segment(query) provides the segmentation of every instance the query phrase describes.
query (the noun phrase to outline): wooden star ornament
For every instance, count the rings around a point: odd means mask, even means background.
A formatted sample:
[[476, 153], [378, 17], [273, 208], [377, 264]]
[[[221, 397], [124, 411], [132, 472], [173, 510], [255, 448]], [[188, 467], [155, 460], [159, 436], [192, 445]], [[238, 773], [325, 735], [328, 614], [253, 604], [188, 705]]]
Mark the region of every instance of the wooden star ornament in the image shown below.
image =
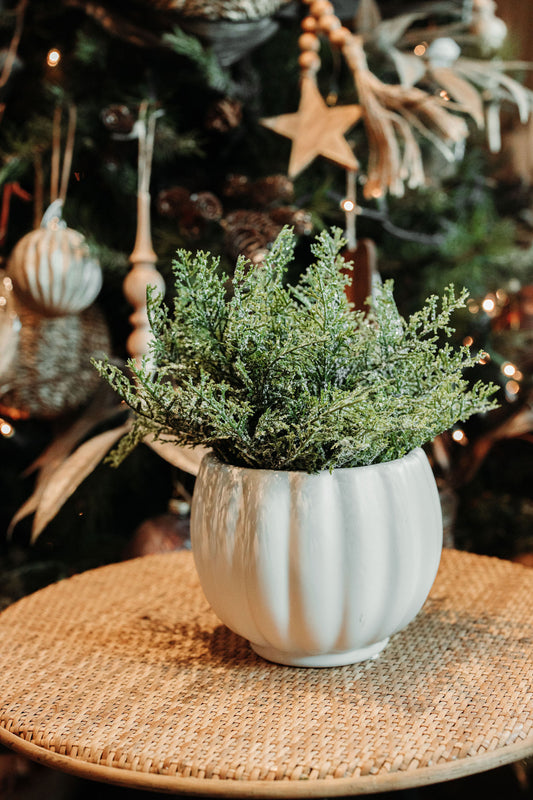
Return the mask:
[[328, 107], [320, 93], [313, 77], [305, 74], [302, 78], [300, 104], [297, 112], [259, 120], [262, 125], [292, 140], [292, 145], [288, 171], [289, 177], [294, 178], [308, 166], [316, 157], [320, 155], [347, 169], [354, 170], [358, 169], [358, 162], [344, 135], [362, 116], [362, 107], [358, 105]]

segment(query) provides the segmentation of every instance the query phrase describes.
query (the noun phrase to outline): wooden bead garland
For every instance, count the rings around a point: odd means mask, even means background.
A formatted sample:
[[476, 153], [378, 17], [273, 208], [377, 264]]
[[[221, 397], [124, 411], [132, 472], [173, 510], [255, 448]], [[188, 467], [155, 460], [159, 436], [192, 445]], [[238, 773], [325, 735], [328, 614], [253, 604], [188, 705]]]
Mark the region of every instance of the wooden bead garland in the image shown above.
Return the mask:
[[320, 67], [320, 59], [317, 53], [309, 50], [308, 50], [301, 53], [298, 59], [299, 65], [302, 71], [317, 72]]
[[309, 14], [302, 19], [301, 26], [303, 32], [298, 41], [301, 52], [298, 62], [302, 73], [316, 73], [320, 68], [320, 59], [317, 55], [320, 48], [319, 33], [326, 35], [332, 45], [342, 49], [348, 38], [353, 35], [350, 30], [343, 26], [339, 18], [335, 13], [333, 4], [327, 0], [303, 0], [304, 4], [309, 5]]
[[311, 51], [318, 52], [320, 46], [320, 42], [318, 37], [314, 33], [308, 32], [304, 32], [299, 38], [298, 42], [299, 46], [302, 51]]
[[[304, 33], [300, 36], [299, 43], [301, 51], [315, 51], [319, 49], [319, 40], [316, 34], [320, 32], [327, 35], [329, 40], [332, 45], [342, 48], [348, 37], [352, 35], [351, 31], [347, 28], [343, 26], [339, 18], [335, 13], [333, 4], [327, 0], [303, 0], [304, 3], [309, 6], [309, 15], [303, 18], [301, 23], [301, 27]], [[307, 38], [305, 34], [315, 34], [313, 41]], [[315, 43], [315, 39], [318, 44], [318, 48]]]

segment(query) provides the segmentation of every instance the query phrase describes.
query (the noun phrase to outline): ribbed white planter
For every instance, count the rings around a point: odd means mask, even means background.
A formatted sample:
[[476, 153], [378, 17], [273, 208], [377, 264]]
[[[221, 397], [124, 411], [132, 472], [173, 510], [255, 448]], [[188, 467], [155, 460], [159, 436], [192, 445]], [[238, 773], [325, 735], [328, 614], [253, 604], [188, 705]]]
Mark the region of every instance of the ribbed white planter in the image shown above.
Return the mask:
[[230, 629], [248, 639], [254, 651], [268, 660], [294, 666], [324, 667], [353, 663], [378, 655], [392, 634], [406, 626], [421, 609], [436, 576], [442, 545], [442, 522], [439, 498], [433, 474], [423, 450], [417, 448], [403, 458], [382, 464], [315, 474], [249, 469], [225, 465], [209, 453], [202, 462], [194, 491], [191, 522], [192, 549], [202, 588], [215, 613]]

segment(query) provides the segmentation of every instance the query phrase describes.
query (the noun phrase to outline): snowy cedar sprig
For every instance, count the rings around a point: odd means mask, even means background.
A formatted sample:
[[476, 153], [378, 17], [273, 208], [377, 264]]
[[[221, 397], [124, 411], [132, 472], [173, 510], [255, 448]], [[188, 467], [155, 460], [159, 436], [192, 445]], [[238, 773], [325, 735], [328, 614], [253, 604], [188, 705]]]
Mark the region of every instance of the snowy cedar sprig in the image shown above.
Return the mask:
[[312, 249], [315, 260], [295, 287], [285, 285], [283, 275], [293, 257], [294, 239], [291, 229], [283, 229], [261, 267], [253, 268], [241, 257], [234, 272], [233, 292], [228, 299], [227, 276], [220, 273], [218, 261], [207, 253], [180, 251], [174, 265], [176, 295], [170, 312], [161, 298], [148, 294], [149, 323], [153, 334], [151, 365], [128, 362], [131, 378], [109, 363], [97, 363], [97, 368], [134, 412], [134, 426], [112, 457], [118, 463], [146, 434], [174, 438], [178, 444], [208, 446], [226, 463], [256, 468], [308, 471], [358, 466], [395, 459], [434, 438], [460, 420], [495, 407], [492, 397], [497, 387], [479, 382], [470, 386], [463, 373], [480, 359], [465, 346], [454, 349], [448, 341], [452, 313], [466, 304], [466, 290], [457, 295], [449, 286], [440, 299], [432, 295], [420, 310], [407, 319], [401, 318], [393, 298], [393, 284], [389, 281], [375, 291], [368, 314], [350, 309], [345, 293], [344, 263], [340, 251], [344, 244], [340, 230], [320, 233]]

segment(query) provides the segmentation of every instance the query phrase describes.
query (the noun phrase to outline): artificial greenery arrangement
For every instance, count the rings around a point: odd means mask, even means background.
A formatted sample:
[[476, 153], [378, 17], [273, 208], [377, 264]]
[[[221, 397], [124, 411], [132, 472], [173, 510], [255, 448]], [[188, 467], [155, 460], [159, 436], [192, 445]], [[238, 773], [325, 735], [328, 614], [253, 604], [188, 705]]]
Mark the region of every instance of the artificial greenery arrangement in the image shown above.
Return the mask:
[[242, 258], [237, 263], [230, 292], [226, 275], [220, 274], [218, 260], [205, 253], [179, 252], [174, 265], [176, 292], [172, 314], [166, 308], [161, 297], [149, 294], [148, 309], [153, 339], [151, 364], [128, 364], [132, 379], [110, 363], [96, 363], [99, 371], [135, 413], [132, 431], [123, 439], [111, 457], [116, 464], [148, 434], [174, 438], [177, 444], [209, 446], [224, 463], [256, 468], [313, 472], [325, 469], [360, 466], [398, 458], [473, 414], [493, 409], [496, 387], [478, 382], [470, 388], [462, 373], [480, 359], [465, 346], [455, 350], [446, 340], [453, 331], [448, 324], [453, 310], [465, 306], [466, 290], [456, 297], [452, 286], [445, 291], [441, 300], [432, 295], [421, 309], [406, 320], [401, 317], [394, 302], [392, 281], [378, 288], [367, 312], [352, 310], [345, 295], [346, 265], [340, 253], [344, 243], [340, 230], [320, 233], [311, 249], [316, 259], [295, 287], [284, 283], [284, 270], [293, 258], [294, 238], [291, 229], [283, 229], [261, 267], [252, 267]]

